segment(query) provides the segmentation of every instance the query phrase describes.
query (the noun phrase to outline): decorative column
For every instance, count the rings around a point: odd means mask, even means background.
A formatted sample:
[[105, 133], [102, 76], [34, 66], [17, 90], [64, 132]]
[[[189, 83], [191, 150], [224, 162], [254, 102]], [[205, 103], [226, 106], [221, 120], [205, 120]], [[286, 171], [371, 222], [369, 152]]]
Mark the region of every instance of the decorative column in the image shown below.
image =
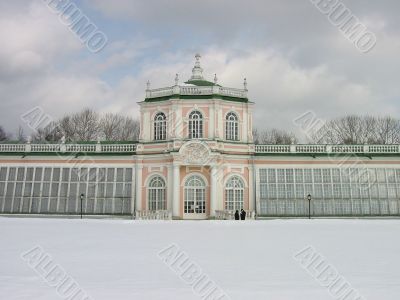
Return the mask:
[[217, 195], [218, 187], [218, 168], [216, 165], [212, 165], [214, 166], [211, 166], [211, 181], [210, 200], [210, 217], [215, 217], [215, 211], [218, 210], [218, 199]]
[[173, 167], [174, 166], [170, 165], [168, 167], [168, 175], [167, 194], [167, 209], [172, 215], [173, 211], [173, 203], [174, 195], [173, 191], [174, 187], [174, 180]]
[[138, 163], [139, 164], [136, 164], [135, 188], [136, 192], [135, 207], [135, 211], [143, 210], [142, 205], [142, 175], [143, 165]]
[[256, 202], [255, 198], [256, 196], [254, 192], [255, 191], [254, 186], [254, 167], [249, 165], [248, 168], [248, 175], [249, 173], [248, 180], [248, 198], [249, 208], [247, 208], [251, 211], [255, 211], [256, 207]]
[[179, 218], [180, 216], [180, 165], [174, 163], [173, 168], [173, 200], [172, 198], [173, 217]]

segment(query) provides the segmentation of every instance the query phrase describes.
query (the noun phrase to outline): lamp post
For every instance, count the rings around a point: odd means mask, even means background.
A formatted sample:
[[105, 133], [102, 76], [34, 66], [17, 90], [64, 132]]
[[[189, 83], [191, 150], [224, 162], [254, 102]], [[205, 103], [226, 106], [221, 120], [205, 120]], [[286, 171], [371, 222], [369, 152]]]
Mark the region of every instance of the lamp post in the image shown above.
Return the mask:
[[311, 203], [312, 197], [310, 193], [307, 197], [308, 203], [308, 207], [309, 219], [311, 219]]
[[81, 220], [83, 217], [83, 201], [84, 195], [83, 192], [80, 196], [80, 210]]

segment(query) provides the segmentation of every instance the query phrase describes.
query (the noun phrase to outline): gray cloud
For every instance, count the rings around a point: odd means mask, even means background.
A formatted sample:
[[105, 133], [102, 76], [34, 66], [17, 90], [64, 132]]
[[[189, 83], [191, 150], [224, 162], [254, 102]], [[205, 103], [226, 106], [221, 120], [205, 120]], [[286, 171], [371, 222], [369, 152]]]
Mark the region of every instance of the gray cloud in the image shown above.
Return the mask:
[[[398, 100], [400, 92], [397, 81], [397, 71], [400, 67], [398, 56], [400, 48], [400, 22], [397, 15], [400, 7], [400, 2], [390, 0], [368, 3], [360, 0], [344, 1], [378, 38], [377, 46], [369, 54], [362, 54], [307, 0], [298, 1], [294, 0], [210, 1], [190, 1], [86, 0], [83, 7], [90, 16], [100, 12], [100, 25], [110, 38], [110, 45], [97, 56], [89, 55], [76, 38], [41, 1], [26, 0], [0, 3], [0, 36], [2, 43], [0, 50], [0, 124], [13, 131], [20, 122], [19, 116], [34, 106], [42, 106], [55, 118], [87, 106], [103, 111], [112, 111], [138, 115], [136, 102], [143, 100], [146, 80], [151, 80], [154, 87], [172, 85], [175, 72], [181, 73], [182, 80], [190, 75], [194, 53], [200, 51], [203, 55], [203, 66], [209, 79], [217, 72], [222, 84], [240, 88], [244, 77], [248, 77], [251, 100], [256, 102], [255, 121], [257, 126], [279, 127], [294, 129], [292, 119], [308, 110], [314, 110], [320, 118], [329, 118], [348, 113], [399, 114]], [[114, 37], [115, 24], [119, 24], [118, 37]], [[123, 68], [133, 70], [129, 75]]]

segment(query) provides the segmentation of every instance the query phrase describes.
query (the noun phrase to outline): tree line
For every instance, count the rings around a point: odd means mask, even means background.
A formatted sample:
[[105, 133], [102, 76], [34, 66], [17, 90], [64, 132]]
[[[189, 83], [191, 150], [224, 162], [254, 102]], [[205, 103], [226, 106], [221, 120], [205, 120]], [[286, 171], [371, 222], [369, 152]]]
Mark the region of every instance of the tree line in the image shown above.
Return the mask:
[[[102, 140], [107, 141], [137, 141], [139, 137], [140, 125], [139, 121], [133, 118], [112, 113], [100, 114], [90, 109], [85, 109], [80, 112], [68, 115], [56, 121], [52, 122], [43, 128], [39, 128], [31, 137], [32, 142], [58, 142], [64, 137], [67, 142], [78, 142]], [[400, 144], [400, 120], [390, 116], [382, 117], [350, 115], [331, 120], [325, 123], [319, 128], [308, 135], [307, 143], [322, 144]], [[292, 132], [279, 129], [253, 129], [254, 144], [295, 144], [299, 143], [300, 138]], [[0, 142], [10, 141], [14, 137], [5, 131], [0, 125]], [[16, 135], [16, 140], [23, 142], [27, 140], [20, 126]]]
[[[30, 136], [31, 142], [58, 142], [63, 138], [67, 142], [82, 142], [102, 140], [105, 141], [137, 141], [139, 138], [140, 125], [139, 121], [133, 118], [112, 113], [100, 114], [90, 109], [85, 109], [80, 112], [64, 116], [60, 119], [52, 122], [43, 128], [39, 128]], [[13, 139], [12, 135], [6, 133], [4, 129], [0, 125], [0, 141], [7, 141]], [[28, 139], [23, 133], [21, 126], [16, 135], [16, 140], [23, 142]]]

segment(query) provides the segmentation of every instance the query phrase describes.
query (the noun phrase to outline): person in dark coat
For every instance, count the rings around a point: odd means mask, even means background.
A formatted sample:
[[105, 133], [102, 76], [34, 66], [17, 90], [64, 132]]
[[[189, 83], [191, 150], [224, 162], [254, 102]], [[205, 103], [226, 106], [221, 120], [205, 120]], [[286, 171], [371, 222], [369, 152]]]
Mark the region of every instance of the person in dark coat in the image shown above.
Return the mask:
[[242, 208], [240, 214], [240, 219], [243, 220], [245, 220], [246, 216], [246, 213]]
[[239, 212], [240, 211], [236, 210], [235, 214], [234, 217], [235, 215], [235, 220], [239, 220]]

